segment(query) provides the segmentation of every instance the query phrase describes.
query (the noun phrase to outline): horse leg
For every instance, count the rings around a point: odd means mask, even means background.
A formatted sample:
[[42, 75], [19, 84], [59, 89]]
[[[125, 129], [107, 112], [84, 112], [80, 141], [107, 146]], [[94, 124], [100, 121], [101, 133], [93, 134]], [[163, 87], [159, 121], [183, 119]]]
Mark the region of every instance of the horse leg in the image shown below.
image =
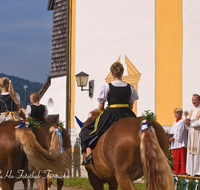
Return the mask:
[[47, 190], [47, 179], [43, 178], [36, 178], [35, 181], [37, 185], [38, 189], [39, 190]]
[[116, 183], [108, 183], [109, 185], [109, 190], [117, 190], [118, 186], [118, 184]]
[[23, 189], [28, 190], [28, 179], [24, 179], [22, 180], [24, 187], [25, 188]]
[[136, 190], [136, 188], [134, 186], [133, 182], [130, 177], [129, 175], [121, 175], [116, 177], [118, 184], [121, 188], [123, 190], [128, 190], [126, 189], [132, 190]]
[[48, 189], [49, 190], [51, 189], [52, 181], [51, 176], [48, 175], [47, 179], [47, 183]]
[[104, 190], [103, 181], [102, 183], [101, 179], [96, 176], [92, 171], [87, 169], [89, 181], [92, 186], [94, 190]]
[[33, 186], [34, 184], [34, 179], [31, 178], [30, 181], [30, 190], [34, 190]]
[[64, 179], [61, 179], [57, 178], [57, 190], [62, 190], [63, 185], [64, 183]]
[[13, 190], [14, 188], [14, 180], [5, 179], [7, 180], [1, 179], [1, 184], [2, 190]]

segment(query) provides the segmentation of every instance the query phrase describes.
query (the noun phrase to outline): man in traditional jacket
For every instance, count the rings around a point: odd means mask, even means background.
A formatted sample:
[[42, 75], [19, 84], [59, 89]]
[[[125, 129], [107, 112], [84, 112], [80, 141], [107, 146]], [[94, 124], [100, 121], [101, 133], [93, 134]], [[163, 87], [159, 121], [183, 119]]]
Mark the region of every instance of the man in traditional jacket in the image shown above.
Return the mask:
[[187, 154], [186, 169], [186, 173], [192, 176], [196, 175], [200, 175], [200, 133], [199, 135], [200, 127], [200, 97], [198, 94], [194, 94], [192, 98], [192, 102], [194, 106], [191, 110], [189, 116], [189, 118], [186, 118], [184, 122], [188, 128], [188, 137]]

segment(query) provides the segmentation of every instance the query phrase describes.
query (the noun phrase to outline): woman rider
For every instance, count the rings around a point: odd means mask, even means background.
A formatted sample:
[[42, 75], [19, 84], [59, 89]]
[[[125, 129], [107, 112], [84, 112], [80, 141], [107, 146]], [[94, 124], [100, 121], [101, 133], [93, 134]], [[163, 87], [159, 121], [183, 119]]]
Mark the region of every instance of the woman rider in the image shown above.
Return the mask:
[[123, 65], [119, 62], [115, 62], [110, 68], [113, 78], [113, 82], [102, 85], [96, 97], [99, 103], [99, 109], [103, 111], [106, 100], [108, 101], [108, 106], [104, 112], [94, 121], [87, 126], [82, 129], [81, 133], [81, 137], [82, 153], [86, 152], [86, 156], [82, 164], [85, 165], [89, 164], [92, 159], [92, 155], [90, 146], [92, 145], [91, 141], [97, 140], [113, 123], [122, 118], [129, 117], [137, 117], [132, 110], [134, 101], [139, 98], [137, 93], [135, 89], [132, 84], [128, 84], [122, 80], [122, 76], [124, 71]]
[[8, 120], [16, 120], [14, 121], [22, 120], [22, 119], [18, 114], [18, 113], [20, 109], [20, 97], [18, 93], [14, 91], [13, 86], [10, 80], [6, 77], [2, 77], [1, 79], [0, 77], [0, 91], [1, 89], [0, 98], [0, 123], [1, 123]]

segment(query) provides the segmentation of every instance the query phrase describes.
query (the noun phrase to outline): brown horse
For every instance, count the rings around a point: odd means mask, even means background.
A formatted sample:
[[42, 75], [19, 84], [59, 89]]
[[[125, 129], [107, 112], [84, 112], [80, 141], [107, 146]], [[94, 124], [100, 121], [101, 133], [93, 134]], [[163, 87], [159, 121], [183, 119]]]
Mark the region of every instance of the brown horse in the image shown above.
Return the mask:
[[[94, 190], [104, 190], [103, 183], [109, 183], [109, 190], [117, 190], [118, 184], [122, 190], [136, 190], [132, 181], [139, 179], [145, 174], [148, 186], [148, 190], [173, 190], [174, 188], [172, 173], [167, 161], [168, 151], [168, 138], [162, 126], [155, 121], [153, 125], [151, 133], [148, 129], [139, 132], [140, 128], [140, 118], [128, 117], [119, 120], [112, 125], [99, 139], [95, 147], [92, 148], [93, 159], [93, 163], [86, 166], [86, 169], [88, 173], [89, 180]], [[84, 127], [96, 118], [100, 114], [100, 110], [94, 110], [83, 126]]]
[[[54, 145], [52, 145], [49, 152], [49, 146], [46, 139], [44, 131], [40, 128], [33, 130], [33, 131], [26, 127], [14, 129], [19, 125], [21, 121], [7, 121], [0, 124], [0, 171], [1, 185], [3, 190], [12, 190], [16, 181], [24, 179], [24, 181], [28, 181], [26, 179], [31, 176], [33, 176], [37, 185], [39, 190], [47, 190], [47, 182], [46, 178], [48, 173], [45, 173], [45, 169], [47, 172], [50, 170], [54, 172], [59, 172], [64, 171], [64, 168], [68, 167], [68, 160], [67, 156], [63, 153], [59, 153], [52, 148]], [[54, 140], [56, 142], [56, 135]], [[27, 163], [30, 162], [32, 166]]]
[[[50, 124], [44, 124], [40, 126], [42, 129], [45, 135], [48, 146], [50, 147], [52, 143], [56, 145], [58, 143], [56, 142], [52, 142], [52, 136], [56, 129], [55, 122], [57, 119], [57, 118], [53, 116], [49, 116], [46, 121]], [[68, 166], [71, 167], [71, 144], [70, 137], [67, 130], [64, 128], [62, 129], [61, 130], [63, 145], [63, 147], [69, 158], [68, 161]], [[64, 180], [62, 177], [65, 175], [65, 170], [62, 174], [58, 173], [54, 173], [53, 175], [58, 177], [57, 180], [57, 190], [61, 190], [63, 186]], [[25, 121], [26, 117], [25, 119], [26, 110], [22, 108], [19, 112], [20, 117], [24, 119]], [[47, 184], [49, 189], [50, 188], [52, 183], [51, 180], [52, 172], [47, 179]], [[31, 190], [33, 190], [33, 187], [34, 179], [30, 179], [30, 186]], [[24, 187], [27, 187], [27, 181], [23, 181], [24, 185]], [[53, 149], [58, 149], [58, 147], [56, 148]], [[33, 166], [30, 167], [34, 168]]]
[[[69, 156], [69, 158], [68, 165], [70, 169], [71, 167], [71, 162], [70, 164], [71, 158], [71, 145], [70, 138], [68, 132], [65, 128], [62, 128], [61, 131], [63, 142], [63, 147], [66, 153], [67, 152]], [[41, 127], [43, 130], [45, 134], [47, 141], [48, 145], [50, 146], [52, 142], [52, 133], [54, 133], [54, 132], [56, 128], [55, 129], [55, 124], [51, 124], [49, 125], [41, 125]], [[65, 174], [66, 173], [65, 171], [61, 174], [57, 173], [53, 173], [54, 176], [60, 176], [57, 179], [57, 190], [61, 190], [63, 186], [64, 180], [64, 178], [62, 178]], [[51, 182], [51, 181], [49, 181], [48, 185], [50, 188]], [[66, 167], [65, 169], [67, 169]]]

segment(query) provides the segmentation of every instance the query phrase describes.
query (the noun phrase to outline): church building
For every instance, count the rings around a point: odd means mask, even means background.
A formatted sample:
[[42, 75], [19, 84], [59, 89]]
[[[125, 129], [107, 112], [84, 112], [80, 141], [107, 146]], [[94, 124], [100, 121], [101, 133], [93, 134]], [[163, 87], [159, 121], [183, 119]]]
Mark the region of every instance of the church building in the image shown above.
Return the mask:
[[[98, 103], [95, 97], [102, 84], [112, 82], [110, 67], [114, 62], [119, 61], [124, 65], [125, 70], [123, 80], [134, 85], [138, 93], [139, 98], [134, 105], [133, 111], [139, 116], [146, 110], [150, 110], [156, 114], [158, 122], [163, 126], [166, 131], [169, 131], [175, 119], [174, 114], [174, 108], [181, 108], [185, 111], [189, 111], [193, 106], [191, 100], [193, 94], [200, 94], [200, 77], [199, 73], [200, 69], [200, 27], [199, 23], [200, 13], [200, 4], [198, 0], [147, 0], [123, 0], [55, 0], [48, 0], [47, 10], [53, 11], [52, 51], [51, 66], [51, 75], [40, 91], [41, 97], [41, 103], [47, 105], [50, 114], [59, 114], [59, 120], [65, 122], [65, 126], [70, 132], [72, 143], [72, 149], [75, 153], [80, 151], [75, 146], [79, 137], [80, 128], [76, 122], [75, 115], [83, 122], [88, 118], [90, 112], [98, 107]], [[83, 72], [89, 75], [89, 79], [92, 83], [92, 95], [88, 93], [89, 85], [85, 86], [82, 91], [77, 85], [75, 75]]]

